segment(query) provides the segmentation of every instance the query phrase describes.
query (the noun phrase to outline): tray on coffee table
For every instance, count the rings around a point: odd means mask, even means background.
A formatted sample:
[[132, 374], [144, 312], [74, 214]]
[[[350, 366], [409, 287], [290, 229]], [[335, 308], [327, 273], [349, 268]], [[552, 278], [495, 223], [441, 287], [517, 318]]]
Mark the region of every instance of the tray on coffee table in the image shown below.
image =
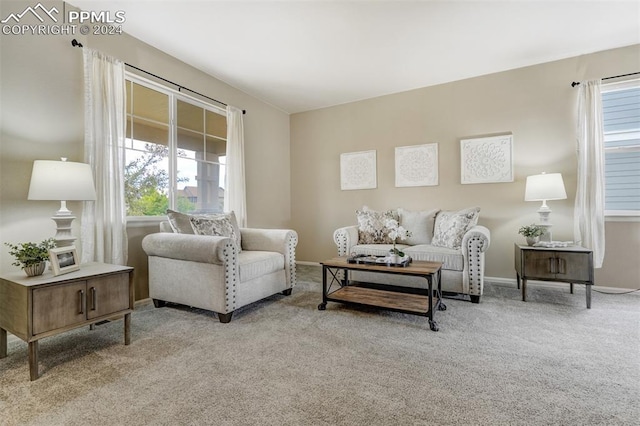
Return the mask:
[[404, 267], [408, 266], [412, 262], [412, 258], [409, 256], [402, 257], [399, 262], [393, 262], [389, 261], [387, 256], [365, 255], [355, 255], [347, 258], [347, 263], [351, 264], [382, 265]]

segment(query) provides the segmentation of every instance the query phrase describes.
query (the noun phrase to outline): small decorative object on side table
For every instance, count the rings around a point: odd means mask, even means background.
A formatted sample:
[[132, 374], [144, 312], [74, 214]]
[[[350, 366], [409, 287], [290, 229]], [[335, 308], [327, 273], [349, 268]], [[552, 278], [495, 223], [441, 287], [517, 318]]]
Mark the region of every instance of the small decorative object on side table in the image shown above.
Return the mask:
[[529, 225], [520, 227], [518, 233], [524, 236], [528, 245], [531, 246], [539, 242], [540, 237], [545, 233], [546, 228], [544, 227], [533, 224]]
[[12, 265], [21, 267], [27, 276], [37, 276], [43, 274], [46, 267], [46, 261], [49, 260], [49, 250], [55, 248], [56, 244], [53, 238], [50, 238], [38, 244], [30, 242], [17, 244], [5, 243], [10, 249], [9, 253], [15, 259]]
[[592, 250], [578, 246], [556, 247], [533, 247], [515, 244], [515, 265], [518, 289], [522, 279], [522, 300], [526, 302], [526, 285], [528, 279], [570, 283], [570, 292], [573, 293], [573, 283], [585, 284], [586, 290], [586, 305], [590, 310], [591, 304], [591, 287], [594, 281], [593, 254]]

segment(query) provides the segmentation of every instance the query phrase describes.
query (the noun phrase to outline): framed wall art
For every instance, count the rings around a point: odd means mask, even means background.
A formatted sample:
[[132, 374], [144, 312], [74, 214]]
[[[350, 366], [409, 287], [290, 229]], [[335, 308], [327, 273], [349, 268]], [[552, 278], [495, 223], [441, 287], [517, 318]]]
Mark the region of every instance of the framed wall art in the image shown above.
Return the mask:
[[438, 143], [400, 147], [395, 147], [395, 187], [401, 187], [430, 186], [434, 186], [438, 185]]
[[461, 184], [471, 184], [505, 182], [514, 182], [513, 161], [513, 136], [509, 134], [507, 135], [467, 139], [461, 140]]
[[346, 153], [340, 154], [341, 190], [373, 189], [377, 187], [376, 154], [375, 150]]

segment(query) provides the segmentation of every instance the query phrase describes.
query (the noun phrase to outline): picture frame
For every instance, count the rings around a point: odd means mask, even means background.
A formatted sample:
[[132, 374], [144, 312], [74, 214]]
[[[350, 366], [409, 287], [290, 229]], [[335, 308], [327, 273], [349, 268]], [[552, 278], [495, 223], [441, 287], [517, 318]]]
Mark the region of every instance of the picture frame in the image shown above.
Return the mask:
[[346, 153], [340, 154], [340, 164], [341, 190], [377, 189], [376, 150], [367, 151]]
[[436, 186], [439, 184], [438, 159], [438, 143], [399, 147], [395, 147], [395, 187]]
[[54, 277], [56, 276], [75, 271], [80, 269], [80, 264], [75, 246], [68, 246], [55, 248], [49, 250], [49, 256]]
[[467, 184], [496, 183], [509, 182], [514, 182], [513, 159], [513, 134], [506, 134], [498, 136], [483, 137], [460, 140], [461, 158], [461, 184]]

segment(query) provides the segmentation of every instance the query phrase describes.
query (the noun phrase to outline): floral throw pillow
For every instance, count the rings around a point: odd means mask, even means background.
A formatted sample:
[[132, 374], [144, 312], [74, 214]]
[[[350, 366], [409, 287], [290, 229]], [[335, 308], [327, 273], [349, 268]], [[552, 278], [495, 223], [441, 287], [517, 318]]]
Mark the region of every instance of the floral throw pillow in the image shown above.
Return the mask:
[[208, 216], [190, 216], [190, 221], [194, 234], [199, 235], [219, 236], [228, 237], [234, 240], [238, 248], [238, 251], [241, 252], [241, 236], [234, 213], [232, 212], [229, 214], [224, 214]]
[[385, 212], [374, 211], [364, 207], [363, 210], [357, 210], [356, 213], [358, 225], [358, 244], [392, 244], [393, 242], [389, 235], [389, 230], [385, 225], [386, 220], [391, 219], [398, 220], [398, 217], [396, 213], [390, 210]]
[[480, 208], [476, 207], [455, 212], [449, 211], [442, 211], [437, 214], [435, 222], [434, 234], [431, 245], [435, 246], [454, 249], [460, 249], [464, 235], [467, 231], [477, 224]]

